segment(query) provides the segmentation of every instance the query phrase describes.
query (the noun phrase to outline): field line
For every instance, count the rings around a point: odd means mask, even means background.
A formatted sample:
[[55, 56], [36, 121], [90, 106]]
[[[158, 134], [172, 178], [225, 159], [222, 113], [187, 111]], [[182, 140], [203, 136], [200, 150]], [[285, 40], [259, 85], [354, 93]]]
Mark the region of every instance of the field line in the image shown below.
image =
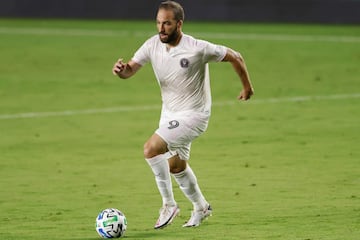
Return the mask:
[[[310, 42], [326, 42], [349, 43], [360, 43], [360, 37], [356, 36], [326, 35], [298, 35], [282, 34], [248, 33], [232, 33], [210, 32], [188, 32], [198, 38], [225, 39], [248, 40], [271, 41], [287, 41]], [[81, 36], [104, 37], [127, 37], [131, 36], [140, 37], [148, 37], [155, 34], [155, 32], [137, 31], [122, 31], [91, 29], [93, 30], [83, 29], [79, 29], [33, 28], [24, 28], [0, 27], [0, 34], [15, 35], [34, 35], [57, 36]]]
[[[91, 109], [77, 110], [70, 110], [47, 112], [30, 112], [26, 113], [6, 114], [0, 114], [0, 120], [11, 119], [39, 118], [43, 118], [61, 116], [85, 115], [94, 114], [108, 113], [125, 112], [133, 112], [155, 110], [159, 110], [161, 105], [149, 105], [147, 106], [124, 106], [104, 108]], [[337, 95], [317, 96], [303, 96], [283, 98], [254, 99], [246, 103], [248, 104], [265, 104], [270, 103], [293, 102], [318, 101], [319, 100], [338, 100], [345, 99], [360, 98], [360, 93], [353, 94], [341, 94]], [[236, 100], [232, 101], [214, 102], [213, 105], [215, 107], [231, 105], [234, 105], [238, 103]]]

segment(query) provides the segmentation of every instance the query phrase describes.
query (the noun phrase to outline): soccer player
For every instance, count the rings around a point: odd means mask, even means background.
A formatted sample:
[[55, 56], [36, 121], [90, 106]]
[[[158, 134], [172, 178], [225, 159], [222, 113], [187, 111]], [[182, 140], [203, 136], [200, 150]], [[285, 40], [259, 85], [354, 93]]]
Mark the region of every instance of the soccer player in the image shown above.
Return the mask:
[[238, 97], [239, 100], [248, 100], [253, 94], [253, 89], [245, 63], [240, 53], [227, 47], [196, 39], [182, 32], [182, 28], [184, 20], [184, 12], [182, 7], [179, 3], [172, 1], [165, 1], [160, 4], [157, 12], [156, 21], [158, 34], [148, 39], [135, 53], [131, 60], [126, 63], [121, 58], [115, 63], [112, 70], [113, 74], [123, 79], [131, 77], [146, 63], [151, 63], [154, 72], [161, 90], [162, 102], [162, 110], [158, 128], [144, 145], [144, 156], [155, 176], [155, 180], [163, 201], [159, 217], [154, 228], [159, 229], [165, 227], [181, 212], [173, 196], [171, 175], [173, 176], [184, 194], [192, 203], [194, 208], [190, 218], [182, 227], [195, 227], [200, 225], [202, 221], [212, 214], [212, 208], [200, 190], [196, 177], [188, 162], [190, 155], [191, 142], [206, 130], [210, 116], [211, 100], [208, 65], [209, 62], [230, 62], [234, 70], [239, 77], [243, 86]]

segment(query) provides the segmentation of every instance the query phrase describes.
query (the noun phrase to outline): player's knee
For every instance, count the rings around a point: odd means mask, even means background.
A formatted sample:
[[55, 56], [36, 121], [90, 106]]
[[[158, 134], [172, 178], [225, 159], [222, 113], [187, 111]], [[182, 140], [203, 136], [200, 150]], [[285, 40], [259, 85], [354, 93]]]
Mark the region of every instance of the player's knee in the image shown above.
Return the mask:
[[170, 166], [170, 173], [175, 174], [182, 172], [186, 169], [184, 168], [186, 167], [178, 166], [173, 167], [175, 166]]
[[153, 151], [149, 143], [147, 141], [144, 145], [143, 151], [144, 157], [148, 159], [154, 157], [155, 155], [154, 156]]
[[181, 160], [178, 155], [175, 156], [169, 159], [169, 164], [170, 172], [173, 174], [179, 173], [184, 171], [186, 169], [187, 163], [185, 160]]
[[147, 159], [152, 158], [160, 154], [164, 153], [161, 149], [151, 142], [147, 141], [144, 145], [143, 153], [145, 158]]

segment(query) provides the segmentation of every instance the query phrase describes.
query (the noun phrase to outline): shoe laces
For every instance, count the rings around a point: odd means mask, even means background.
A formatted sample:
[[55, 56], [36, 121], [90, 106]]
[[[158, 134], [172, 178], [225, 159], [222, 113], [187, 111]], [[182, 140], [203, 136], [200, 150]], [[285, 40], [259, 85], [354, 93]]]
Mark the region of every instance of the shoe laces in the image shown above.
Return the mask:
[[161, 215], [165, 215], [171, 213], [170, 208], [172, 207], [168, 205], [164, 205], [164, 206], [160, 208], [159, 212]]

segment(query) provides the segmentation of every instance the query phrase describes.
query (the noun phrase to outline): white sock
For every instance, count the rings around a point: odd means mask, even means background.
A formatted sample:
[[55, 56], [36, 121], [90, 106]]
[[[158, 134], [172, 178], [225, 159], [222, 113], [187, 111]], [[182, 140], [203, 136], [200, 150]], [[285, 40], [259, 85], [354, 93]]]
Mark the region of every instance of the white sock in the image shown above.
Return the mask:
[[205, 209], [207, 205], [208, 204], [203, 195], [201, 191], [197, 182], [197, 178], [192, 170], [188, 164], [186, 168], [184, 171], [174, 174], [173, 175], [180, 188], [184, 194], [192, 203], [195, 211], [199, 211]]
[[174, 198], [172, 187], [172, 183], [170, 175], [168, 159], [168, 154], [164, 153], [166, 154], [161, 154], [149, 159], [146, 159], [155, 176], [155, 180], [163, 201], [163, 205], [175, 206], [176, 202]]

